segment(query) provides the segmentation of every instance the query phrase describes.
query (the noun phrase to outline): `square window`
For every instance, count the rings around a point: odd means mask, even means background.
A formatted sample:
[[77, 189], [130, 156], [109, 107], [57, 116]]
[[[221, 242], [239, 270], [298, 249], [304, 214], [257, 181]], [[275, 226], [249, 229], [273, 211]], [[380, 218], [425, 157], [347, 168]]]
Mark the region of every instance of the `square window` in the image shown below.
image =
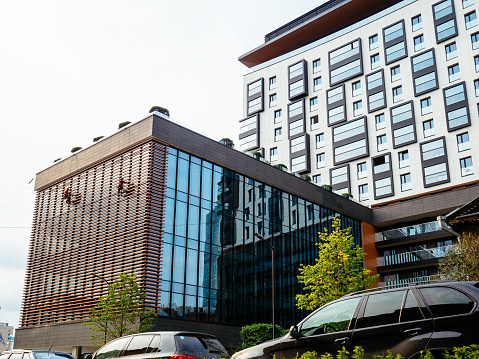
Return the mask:
[[460, 73], [459, 65], [457, 64], [453, 65], [448, 67], [449, 81], [450, 82], [456, 81], [460, 79], [461, 78]]
[[400, 67], [399, 65], [392, 68], [391, 69], [391, 82], [393, 82], [397, 81], [401, 79], [401, 74]]
[[474, 59], [475, 67], [475, 71], [478, 72], [479, 72], [479, 56], [475, 56]]
[[282, 138], [282, 128], [278, 128], [274, 130], [274, 141], [277, 142], [281, 140]]
[[368, 178], [367, 177], [367, 166], [366, 162], [362, 162], [364, 163], [359, 163], [357, 166], [358, 175], [358, 179]]
[[317, 91], [321, 89], [322, 89], [322, 81], [321, 77], [318, 77], [313, 80], [313, 91]]
[[270, 161], [277, 161], [278, 159], [278, 149], [276, 148], [271, 148], [270, 151]]
[[273, 107], [276, 106], [277, 102], [277, 95], [275, 94], [273, 94], [269, 96], [269, 107]]
[[478, 48], [479, 46], [479, 33], [475, 33], [477, 34], [472, 34], [471, 36], [472, 48], [473, 50]]
[[414, 47], [415, 51], [419, 51], [425, 48], [424, 41], [424, 36], [422, 35], [420, 35], [414, 38]]
[[361, 82], [359, 81], [352, 83], [352, 97], [357, 96], [361, 94]]
[[421, 115], [425, 115], [431, 113], [432, 111], [431, 98], [429, 97], [424, 99], [423, 98], [420, 102], [421, 106]]
[[458, 134], [457, 137], [458, 151], [460, 152], [471, 149], [470, 148], [470, 146], [468, 132], [464, 132], [466, 133]]
[[424, 137], [429, 137], [434, 135], [434, 124], [432, 119], [430, 120], [424, 121], [423, 123]]
[[276, 123], [280, 123], [281, 121], [282, 112], [280, 108], [279, 110], [274, 111], [274, 121], [275, 125]]
[[380, 59], [379, 54], [375, 54], [370, 57], [371, 69], [371, 70], [376, 68], [380, 66]]
[[381, 130], [385, 128], [386, 127], [385, 120], [385, 115], [383, 114], [379, 114], [375, 116], [376, 130]]
[[420, 14], [411, 19], [412, 21], [412, 30], [413, 32], [418, 30], [422, 28], [422, 18]]
[[410, 173], [406, 173], [408, 174], [404, 174], [400, 175], [401, 187], [401, 191], [407, 191], [412, 189], [411, 181], [411, 177]]
[[399, 168], [404, 168], [409, 166], [409, 155], [407, 150], [398, 153], [399, 161]]
[[456, 43], [454, 42], [445, 46], [446, 56], [446, 60], [450, 60], [456, 58], [457, 56], [457, 50]]
[[321, 71], [321, 60], [319, 59], [313, 61], [313, 73], [316, 73]]
[[355, 117], [363, 114], [362, 105], [362, 101], [358, 101], [353, 103], [353, 112]]
[[359, 199], [359, 201], [365, 201], [369, 200], [368, 189], [368, 184], [358, 185]]
[[276, 76], [269, 78], [269, 89], [272, 90], [276, 88]]
[[310, 127], [312, 131], [318, 129], [319, 129], [319, 119], [317, 115], [310, 118]]
[[316, 97], [311, 99], [310, 100], [310, 110], [311, 112], [314, 111], [318, 110], [318, 98]]
[[387, 149], [387, 138], [385, 134], [377, 137], [377, 147], [378, 151], [383, 151]]
[[370, 37], [369, 38], [369, 50], [372, 50], [378, 48], [379, 44], [378, 37], [378, 35], [376, 34]]
[[465, 15], [465, 21], [466, 29], [469, 29], [477, 25], [477, 21], [476, 12], [474, 11], [470, 13]]
[[474, 84], [476, 97], [478, 97], [479, 95], [479, 80], [474, 80]]
[[318, 169], [321, 168], [325, 167], [325, 153], [321, 153], [316, 155], [317, 167]]
[[402, 86], [397, 86], [399, 87], [393, 88], [393, 102], [397, 102], [402, 101], [403, 97]]
[[466, 8], [473, 5], [474, 4], [474, 0], [462, 0], [463, 9], [464, 8]]
[[322, 133], [315, 136], [316, 142], [316, 148], [318, 149], [324, 147], [324, 133]]
[[313, 183], [319, 185], [321, 184], [321, 174], [317, 175], [314, 175], [313, 178]]
[[462, 177], [474, 174], [472, 162], [472, 157], [461, 158], [460, 161], [461, 173]]

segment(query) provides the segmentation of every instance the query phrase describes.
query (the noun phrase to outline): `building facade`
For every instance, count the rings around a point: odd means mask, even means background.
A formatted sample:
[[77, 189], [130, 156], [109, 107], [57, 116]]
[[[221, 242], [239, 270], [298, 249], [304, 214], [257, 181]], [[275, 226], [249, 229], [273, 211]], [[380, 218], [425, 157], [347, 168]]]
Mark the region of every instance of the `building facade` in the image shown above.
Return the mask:
[[[238, 345], [240, 326], [258, 322], [271, 322], [272, 308], [271, 254], [269, 245], [254, 237], [257, 232], [275, 246], [275, 316], [277, 323], [286, 327], [300, 320], [306, 313], [295, 308], [295, 294], [301, 291], [297, 278], [299, 265], [313, 263], [317, 253], [317, 232], [330, 227], [334, 217], [341, 217], [344, 227], [351, 227], [358, 245], [362, 245], [362, 227], [372, 220], [369, 208], [348, 200], [171, 122], [157, 113], [143, 120], [131, 125], [37, 174], [35, 185], [37, 193], [22, 309], [21, 326], [17, 332], [16, 346], [24, 348], [50, 348], [75, 352], [76, 356], [93, 351], [88, 327], [84, 323], [99, 297], [107, 293], [109, 284], [122, 272], [136, 273], [147, 295], [146, 305], [158, 313], [156, 329], [205, 331], [215, 334], [226, 345]], [[127, 182], [119, 188], [120, 178]]]
[[8, 323], [0, 323], [0, 352], [1, 354], [4, 350], [5, 351], [13, 349], [14, 339], [14, 328], [13, 326], [9, 326]]
[[[432, 278], [437, 272], [437, 263], [456, 242], [455, 234], [438, 226], [437, 215], [443, 216], [473, 199], [478, 178], [477, 164], [479, 149], [479, 121], [477, 99], [479, 95], [479, 28], [476, 17], [478, 5], [474, 0], [410, 0], [396, 1], [355, 0], [351, 1], [330, 1], [266, 35], [265, 43], [238, 58], [250, 70], [244, 77], [244, 119], [240, 121], [240, 145], [242, 150], [260, 152], [273, 164], [286, 164], [293, 173], [309, 175], [315, 184], [330, 186], [338, 194], [352, 195], [354, 199], [372, 208], [375, 231], [374, 248], [377, 252], [376, 268], [381, 275], [381, 282], [395, 284]], [[401, 208], [387, 224], [374, 220], [374, 212], [384, 212], [384, 207]], [[424, 196], [430, 197], [429, 207], [416, 207]], [[442, 199], [451, 197], [452, 190], [456, 208]]]

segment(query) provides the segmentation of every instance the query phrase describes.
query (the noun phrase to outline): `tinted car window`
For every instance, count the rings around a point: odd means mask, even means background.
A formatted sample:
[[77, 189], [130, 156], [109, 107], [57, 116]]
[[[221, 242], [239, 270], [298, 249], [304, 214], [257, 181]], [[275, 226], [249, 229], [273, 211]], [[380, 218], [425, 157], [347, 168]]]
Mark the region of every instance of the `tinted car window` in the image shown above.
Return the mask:
[[399, 316], [405, 292], [403, 289], [402, 291], [398, 291], [379, 293], [369, 295], [363, 317], [361, 327], [367, 327], [391, 324], [399, 322]]
[[360, 299], [360, 297], [356, 297], [331, 304], [319, 310], [310, 317], [301, 325], [300, 332], [300, 336], [310, 336], [346, 330], [349, 328], [350, 323]]
[[202, 338], [201, 340], [206, 344], [207, 348], [210, 353], [214, 353], [221, 354], [222, 358], [227, 358], [228, 354], [225, 349], [222, 345], [218, 340], [211, 338]]
[[[66, 353], [64, 354], [58, 352], [40, 351], [35, 351], [33, 353], [36, 359], [73, 359], [71, 358], [73, 357]], [[24, 353], [23, 359], [29, 359], [29, 357], [24, 355], [28, 353]]]
[[128, 345], [127, 349], [123, 352], [122, 356], [126, 356], [146, 353], [147, 350], [154, 336], [152, 335], [136, 335], [138, 336], [134, 336]]
[[132, 338], [130, 337], [125, 337], [127, 338], [122, 338], [108, 344], [99, 350], [95, 356], [95, 359], [106, 359], [118, 357], [126, 343]]
[[157, 352], [160, 347], [160, 340], [161, 336], [159, 335], [155, 335], [148, 348], [147, 353], [153, 353]]
[[183, 336], [179, 335], [181, 336], [175, 336], [176, 341], [178, 349], [180, 350], [189, 351], [198, 351], [202, 352], [206, 351], [206, 347], [199, 339], [199, 338], [192, 336]]
[[446, 287], [432, 287], [430, 288], [421, 288], [420, 291], [431, 311], [434, 317], [437, 317], [453, 315], [469, 313], [474, 307], [474, 301], [466, 295], [452, 288]]
[[406, 299], [405, 304], [401, 312], [400, 322], [405, 322], [419, 320], [424, 319], [424, 317], [411, 291], [408, 291]]

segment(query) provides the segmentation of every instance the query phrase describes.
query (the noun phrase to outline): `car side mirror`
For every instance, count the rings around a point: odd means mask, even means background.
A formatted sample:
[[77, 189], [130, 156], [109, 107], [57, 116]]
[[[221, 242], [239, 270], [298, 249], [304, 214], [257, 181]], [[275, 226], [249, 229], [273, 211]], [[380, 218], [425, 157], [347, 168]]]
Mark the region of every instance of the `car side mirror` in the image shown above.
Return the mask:
[[289, 331], [289, 334], [291, 338], [295, 339], [299, 339], [300, 337], [299, 331], [297, 326], [295, 324], [293, 327], [292, 325]]
[[94, 355], [90, 354], [85, 354], [83, 357], [83, 359], [92, 359], [92, 356]]

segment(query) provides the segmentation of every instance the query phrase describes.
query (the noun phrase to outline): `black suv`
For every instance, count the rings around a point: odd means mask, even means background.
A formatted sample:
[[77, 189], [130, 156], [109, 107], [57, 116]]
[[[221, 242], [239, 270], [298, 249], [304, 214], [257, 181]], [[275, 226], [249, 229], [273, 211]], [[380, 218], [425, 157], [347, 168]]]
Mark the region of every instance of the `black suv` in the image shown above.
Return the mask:
[[116, 339], [108, 343], [99, 349], [93, 354], [92, 359], [111, 359], [115, 358], [128, 359], [170, 358], [171, 359], [195, 359], [222, 358], [229, 359], [229, 356], [225, 349], [215, 336], [207, 334], [191, 332], [151, 332], [149, 333], [143, 333], [126, 336]]
[[344, 346], [350, 351], [356, 346], [363, 346], [367, 358], [376, 354], [383, 355], [389, 350], [406, 358], [417, 357], [422, 350], [428, 349], [434, 354], [459, 346], [479, 344], [478, 326], [479, 320], [479, 282], [442, 282], [433, 284], [415, 285], [400, 288], [361, 292], [346, 296], [325, 305], [315, 311], [298, 324], [292, 327], [286, 336], [241, 351], [233, 355], [232, 359], [251, 359], [255, 358], [270, 359], [274, 357], [284, 359], [293, 358], [307, 351], [315, 351], [319, 354], [329, 353], [334, 354]]

